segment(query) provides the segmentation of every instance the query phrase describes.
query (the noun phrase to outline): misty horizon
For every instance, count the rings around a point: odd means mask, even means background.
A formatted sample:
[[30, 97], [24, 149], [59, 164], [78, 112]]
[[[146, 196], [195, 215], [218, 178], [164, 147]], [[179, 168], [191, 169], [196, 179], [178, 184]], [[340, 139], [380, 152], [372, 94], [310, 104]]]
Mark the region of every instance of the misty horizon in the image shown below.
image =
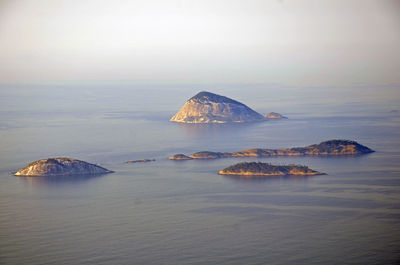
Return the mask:
[[7, 0], [0, 2], [0, 84], [21, 84], [79, 82], [113, 81], [163, 83], [277, 83], [285, 85], [344, 85], [364, 83], [371, 84], [400, 84], [398, 72], [400, 68], [400, 5], [396, 0], [373, 1], [246, 1], [93, 1]]

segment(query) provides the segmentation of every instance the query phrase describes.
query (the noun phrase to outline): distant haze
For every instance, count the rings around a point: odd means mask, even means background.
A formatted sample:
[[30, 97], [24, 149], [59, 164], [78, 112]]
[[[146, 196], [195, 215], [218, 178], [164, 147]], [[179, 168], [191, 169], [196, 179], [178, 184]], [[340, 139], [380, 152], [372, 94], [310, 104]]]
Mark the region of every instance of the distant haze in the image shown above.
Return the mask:
[[374, 0], [340, 0], [322, 1], [300, 0], [263, 1], [249, 0], [244, 1], [230, 0], [173, 1], [151, 0], [141, 1], [99, 0], [0, 0], [0, 84], [82, 81], [125, 81], [167, 83], [274, 83], [307, 85], [372, 83], [377, 84], [400, 84], [400, 1]]

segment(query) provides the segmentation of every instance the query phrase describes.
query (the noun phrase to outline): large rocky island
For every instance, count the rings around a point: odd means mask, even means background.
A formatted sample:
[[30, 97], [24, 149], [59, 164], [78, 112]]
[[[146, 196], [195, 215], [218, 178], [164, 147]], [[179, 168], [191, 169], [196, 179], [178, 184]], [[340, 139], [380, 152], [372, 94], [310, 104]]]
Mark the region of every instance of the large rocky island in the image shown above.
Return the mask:
[[256, 162], [243, 162], [228, 167], [224, 169], [219, 171], [218, 174], [223, 175], [231, 175], [242, 176], [247, 178], [261, 176], [304, 176], [321, 175], [326, 174], [321, 172], [315, 171], [305, 166], [297, 165], [274, 165], [266, 163]]
[[94, 164], [88, 163], [84, 161], [79, 160], [70, 158], [49, 158], [47, 159], [42, 159], [31, 163], [27, 166], [17, 171], [14, 175], [19, 176], [59, 176], [82, 175], [93, 175], [110, 173], [114, 172]]
[[183, 106], [170, 120], [171, 122], [188, 123], [228, 123], [249, 122], [262, 121], [266, 119], [260, 114], [243, 104], [227, 97], [208, 92], [203, 91], [190, 98]]
[[214, 152], [206, 151], [198, 152], [188, 156], [181, 154], [175, 155], [169, 158], [171, 160], [179, 160], [202, 159], [211, 159], [233, 157], [252, 157], [256, 158], [260, 157], [283, 156], [327, 156], [360, 155], [374, 152], [373, 150], [354, 141], [346, 140], [331, 140], [308, 146], [283, 149], [262, 149], [260, 148], [250, 149], [234, 152]]

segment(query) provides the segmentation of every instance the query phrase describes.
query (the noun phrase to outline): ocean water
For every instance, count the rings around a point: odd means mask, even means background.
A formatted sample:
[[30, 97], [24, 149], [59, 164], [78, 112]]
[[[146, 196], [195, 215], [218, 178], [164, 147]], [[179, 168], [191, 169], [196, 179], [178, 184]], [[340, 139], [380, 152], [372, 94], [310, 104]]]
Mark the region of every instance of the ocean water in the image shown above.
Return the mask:
[[[143, 86], [70, 86], [0, 86], [0, 264], [396, 264], [400, 262], [400, 87], [355, 86], [345, 87], [284, 88], [276, 85]], [[220, 125], [186, 125], [170, 123], [168, 119], [192, 96], [201, 89], [216, 92], [243, 102], [262, 114], [273, 111], [289, 116], [288, 120], [246, 124]], [[228, 159], [197, 161], [168, 161], [168, 157], [177, 153], [189, 154], [198, 151], [235, 151], [254, 147], [279, 148], [309, 145], [330, 139], [350, 139], [374, 149], [376, 153], [355, 157], [281, 157], [257, 159]], [[84, 176], [66, 178], [16, 177], [11, 173], [33, 161], [54, 156], [71, 157], [102, 165], [116, 173], [94, 177]], [[281, 164], [303, 164], [328, 174], [314, 177], [270, 178], [253, 180], [233, 178], [217, 175], [218, 170], [241, 161], [260, 161]], [[124, 161], [143, 158], [155, 158], [156, 162], [129, 164]]]

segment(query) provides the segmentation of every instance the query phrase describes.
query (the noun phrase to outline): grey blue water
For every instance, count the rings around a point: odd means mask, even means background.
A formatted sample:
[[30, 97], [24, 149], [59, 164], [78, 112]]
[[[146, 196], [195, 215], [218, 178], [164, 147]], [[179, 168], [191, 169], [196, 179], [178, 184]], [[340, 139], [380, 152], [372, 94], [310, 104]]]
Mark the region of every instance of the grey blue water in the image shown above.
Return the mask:
[[[395, 264], [400, 262], [400, 122], [399, 87], [380, 87], [376, 86], [289, 88], [274, 85], [152, 86], [147, 85], [93, 86], [78, 85], [60, 86], [0, 86], [0, 264]], [[169, 118], [192, 96], [201, 90], [208, 90], [240, 101], [263, 114], [273, 111], [283, 114], [290, 119], [247, 124], [219, 125], [188, 125], [169, 123]], [[309, 145], [331, 139], [352, 139], [375, 150], [372, 154], [355, 157], [282, 157], [255, 159], [236, 158], [215, 160], [169, 161], [168, 157], [177, 153], [192, 153], [198, 151], [235, 151], [254, 147], [267, 148], [280, 148]], [[12, 172], [35, 160], [57, 156], [72, 157], [101, 165], [116, 172], [108, 175], [53, 178], [12, 176]], [[254, 160], [282, 164], [303, 164], [328, 175], [289, 178], [239, 179], [216, 175], [219, 170], [237, 162]], [[157, 159], [153, 162], [128, 164], [124, 161], [144, 158]]]

